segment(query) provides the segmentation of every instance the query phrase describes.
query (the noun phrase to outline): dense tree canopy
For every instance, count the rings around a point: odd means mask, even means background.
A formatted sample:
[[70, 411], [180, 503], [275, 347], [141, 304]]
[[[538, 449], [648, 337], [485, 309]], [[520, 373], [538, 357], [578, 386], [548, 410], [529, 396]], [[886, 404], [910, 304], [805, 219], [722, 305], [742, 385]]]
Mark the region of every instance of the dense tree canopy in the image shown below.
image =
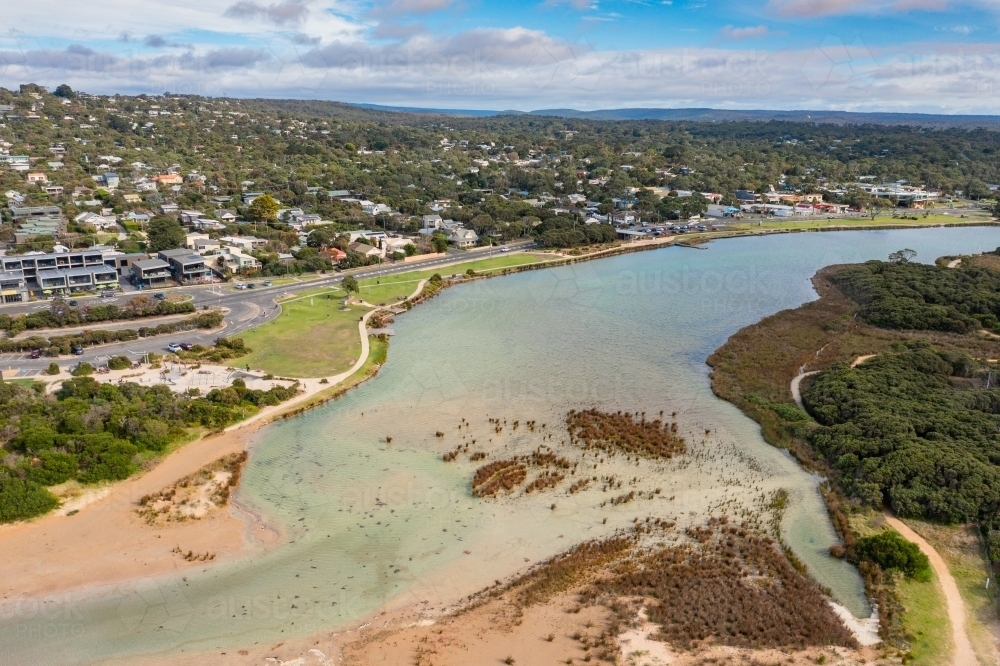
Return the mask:
[[1000, 274], [986, 269], [970, 267], [948, 268], [902, 261], [892, 262], [871, 261], [861, 265], [848, 267], [834, 274], [833, 280], [842, 291], [862, 306], [860, 314], [869, 324], [891, 329], [928, 330], [963, 333], [984, 328], [1000, 332]]
[[811, 445], [839, 470], [845, 489], [855, 497], [879, 507], [886, 501], [899, 515], [953, 522], [994, 514], [1000, 506], [1000, 388], [985, 389], [975, 378], [978, 365], [966, 354], [944, 352], [916, 342], [879, 355], [854, 368], [841, 363], [817, 375], [802, 396], [808, 410], [822, 426], [810, 434]]

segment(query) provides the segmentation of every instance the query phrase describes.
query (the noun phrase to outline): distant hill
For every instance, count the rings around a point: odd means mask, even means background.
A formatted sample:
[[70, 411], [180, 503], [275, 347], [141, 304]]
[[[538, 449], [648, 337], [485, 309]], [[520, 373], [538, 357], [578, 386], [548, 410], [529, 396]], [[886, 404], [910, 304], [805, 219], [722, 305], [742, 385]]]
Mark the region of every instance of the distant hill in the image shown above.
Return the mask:
[[595, 120], [651, 120], [711, 122], [780, 120], [784, 121], [841, 124], [911, 125], [929, 127], [971, 127], [1000, 128], [1000, 116], [984, 115], [963, 115], [875, 112], [859, 112], [812, 110], [737, 110], [702, 108], [634, 108], [581, 111], [573, 109], [544, 109], [527, 112], [512, 110], [470, 110], [387, 106], [372, 104], [355, 104], [354, 106], [371, 110], [432, 115], [487, 117], [503, 115], [532, 115]]

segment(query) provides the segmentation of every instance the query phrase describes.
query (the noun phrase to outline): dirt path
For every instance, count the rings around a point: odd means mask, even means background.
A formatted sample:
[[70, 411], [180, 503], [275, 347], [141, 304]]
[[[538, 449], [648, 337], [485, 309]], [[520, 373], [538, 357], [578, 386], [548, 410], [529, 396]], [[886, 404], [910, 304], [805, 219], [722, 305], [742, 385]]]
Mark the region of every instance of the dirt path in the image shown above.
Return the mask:
[[945, 596], [955, 649], [951, 662], [952, 666], [971, 666], [979, 663], [975, 655], [966, 631], [966, 610], [955, 581], [941, 556], [921, 537], [904, 523], [886, 512], [885, 517], [887, 522], [908, 540], [917, 544], [922, 552], [928, 557], [931, 566], [941, 583]]
[[875, 354], [868, 355], [864, 355], [857, 358], [852, 362], [851, 367], [854, 368], [862, 364], [868, 360], [875, 357]]
[[817, 374], [820, 371], [812, 371], [810, 372], [802, 372], [792, 379], [790, 386], [792, 396], [796, 404], [799, 408], [804, 410], [804, 405], [802, 400], [800, 387], [801, 381], [807, 377]]

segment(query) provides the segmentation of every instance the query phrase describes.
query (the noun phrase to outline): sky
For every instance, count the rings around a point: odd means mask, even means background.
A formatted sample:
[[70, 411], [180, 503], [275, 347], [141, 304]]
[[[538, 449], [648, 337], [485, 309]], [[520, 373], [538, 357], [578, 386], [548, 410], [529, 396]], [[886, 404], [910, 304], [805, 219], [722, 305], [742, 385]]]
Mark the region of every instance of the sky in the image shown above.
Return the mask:
[[94, 4], [68, 0], [7, 2], [0, 23], [0, 86], [14, 88], [29, 81], [53, 88], [62, 83], [90, 93], [159, 94], [166, 92], [239, 97], [304, 98], [418, 107], [497, 110], [657, 108], [801, 109], [1000, 114], [1000, 0], [506, 0], [169, 0], [103, 0]]

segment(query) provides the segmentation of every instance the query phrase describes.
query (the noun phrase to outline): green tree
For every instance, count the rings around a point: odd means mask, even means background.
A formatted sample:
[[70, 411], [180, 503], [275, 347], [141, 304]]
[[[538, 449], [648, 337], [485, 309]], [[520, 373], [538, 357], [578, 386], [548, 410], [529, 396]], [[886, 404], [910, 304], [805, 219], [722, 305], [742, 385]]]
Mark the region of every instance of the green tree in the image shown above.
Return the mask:
[[266, 222], [275, 220], [279, 209], [279, 205], [277, 201], [267, 193], [254, 199], [246, 210], [246, 215], [249, 220]]
[[76, 94], [68, 84], [62, 84], [57, 87], [53, 93], [53, 95], [67, 99], [72, 99], [76, 97]]
[[448, 247], [448, 240], [446, 236], [438, 234], [432, 235], [431, 243], [435, 251], [435, 252], [442, 253], [446, 252]]
[[182, 226], [173, 218], [165, 216], [157, 216], [150, 220], [148, 234], [148, 248], [155, 252], [183, 247], [185, 239], [185, 232]]
[[857, 542], [856, 551], [858, 558], [876, 563], [885, 571], [893, 570], [898, 571], [911, 578], [926, 582], [930, 580], [931, 573], [928, 557], [922, 553], [917, 545], [905, 539], [897, 531], [887, 530], [878, 534], [862, 538]]
[[359, 284], [354, 276], [348, 275], [343, 279], [341, 287], [349, 294], [352, 293], [359, 293]]
[[58, 375], [60, 371], [59, 366], [54, 362], [50, 363], [50, 364], [45, 372], [49, 375]]

